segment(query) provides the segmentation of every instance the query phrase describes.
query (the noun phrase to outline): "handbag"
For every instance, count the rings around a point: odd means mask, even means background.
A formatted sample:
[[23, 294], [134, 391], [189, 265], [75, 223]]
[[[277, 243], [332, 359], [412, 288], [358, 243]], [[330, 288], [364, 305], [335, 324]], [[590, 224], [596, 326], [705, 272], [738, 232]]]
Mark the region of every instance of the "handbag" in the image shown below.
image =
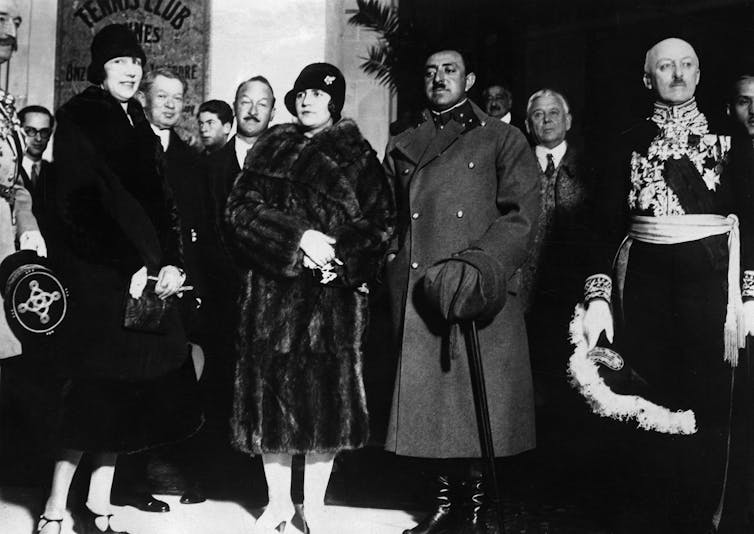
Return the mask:
[[125, 301], [123, 326], [127, 329], [141, 332], [154, 333], [165, 333], [166, 329], [164, 324], [164, 320], [168, 310], [172, 307], [174, 299], [172, 296], [166, 299], [161, 299], [156, 293], [155, 289], [157, 277], [152, 276], [148, 276], [146, 285], [140, 297], [134, 299], [127, 290]]

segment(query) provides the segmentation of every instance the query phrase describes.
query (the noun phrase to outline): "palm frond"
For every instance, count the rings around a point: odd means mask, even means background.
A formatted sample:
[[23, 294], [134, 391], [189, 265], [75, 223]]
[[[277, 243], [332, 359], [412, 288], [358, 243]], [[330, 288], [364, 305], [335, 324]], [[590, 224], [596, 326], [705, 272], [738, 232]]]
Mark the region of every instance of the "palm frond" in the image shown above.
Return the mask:
[[393, 72], [394, 60], [389, 48], [383, 45], [369, 47], [367, 57], [361, 57], [364, 61], [360, 66], [363, 71], [367, 74], [374, 75], [378, 82], [383, 85], [390, 88], [391, 91], [396, 92], [396, 85]]
[[357, 0], [358, 11], [351, 16], [348, 21], [351, 24], [365, 27], [379, 33], [385, 40], [392, 41], [397, 34], [399, 19], [394, 9], [389, 5], [381, 3], [379, 0]]
[[374, 76], [380, 84], [389, 87], [392, 92], [396, 92], [396, 84], [394, 71], [399, 43], [398, 35], [399, 19], [396, 11], [388, 4], [384, 4], [378, 0], [357, 0], [358, 11], [349, 18], [348, 23], [354, 25], [363, 27], [373, 31], [377, 34], [377, 44], [367, 49], [367, 57], [361, 57], [364, 61], [360, 66], [365, 73]]

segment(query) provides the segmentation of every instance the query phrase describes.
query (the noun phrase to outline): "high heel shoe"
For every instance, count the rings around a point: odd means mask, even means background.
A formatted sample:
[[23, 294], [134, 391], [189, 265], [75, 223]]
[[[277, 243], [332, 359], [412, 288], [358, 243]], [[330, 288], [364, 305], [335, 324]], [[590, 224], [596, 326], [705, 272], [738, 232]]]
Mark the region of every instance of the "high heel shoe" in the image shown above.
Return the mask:
[[276, 507], [272, 507], [268, 504], [264, 511], [256, 521], [252, 530], [252, 534], [271, 534], [276, 532], [281, 533], [285, 533], [292, 521], [295, 514], [295, 508], [292, 504], [281, 508]]
[[[89, 509], [88, 506], [84, 505], [81, 511], [83, 512], [84, 518], [83, 518], [86, 523], [92, 526], [94, 532], [100, 532], [106, 534], [129, 534], [125, 531], [117, 531], [113, 529], [112, 530], [111, 521], [113, 514], [103, 514], [105, 515], [98, 514]], [[100, 527], [103, 525], [105, 526], [105, 531]]]
[[62, 530], [62, 524], [63, 518], [55, 519], [49, 518], [44, 515], [42, 515], [36, 529], [36, 533], [41, 534], [49, 534], [54, 531], [48, 529], [45, 531], [46, 528], [51, 525], [55, 525], [57, 528], [57, 534], [60, 534]]

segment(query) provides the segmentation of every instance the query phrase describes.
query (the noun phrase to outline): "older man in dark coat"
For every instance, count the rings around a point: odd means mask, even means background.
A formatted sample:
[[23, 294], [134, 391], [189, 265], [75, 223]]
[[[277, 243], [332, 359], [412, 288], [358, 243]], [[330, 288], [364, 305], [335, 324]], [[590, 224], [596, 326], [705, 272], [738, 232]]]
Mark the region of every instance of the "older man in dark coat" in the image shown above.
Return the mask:
[[[484, 494], [478, 469], [472, 467], [480, 454], [471, 382], [464, 345], [452, 318], [470, 314], [454, 308], [463, 301], [473, 307], [480, 302], [464, 288], [484, 286], [494, 280], [501, 282], [491, 298], [507, 299], [501, 312], [480, 322], [479, 331], [495, 453], [499, 456], [514, 455], [535, 447], [532, 385], [525, 328], [517, 291], [518, 271], [526, 257], [538, 215], [540, 197], [537, 164], [521, 131], [489, 117], [465, 97], [476, 79], [461, 52], [444, 49], [428, 57], [424, 70], [425, 91], [430, 105], [422, 123], [392, 139], [387, 148], [384, 165], [396, 188], [400, 228], [390, 250], [386, 271], [400, 355], [386, 448], [401, 455], [440, 459], [436, 510], [407, 534], [485, 532], [480, 516]], [[450, 280], [451, 299], [438, 299], [424, 290], [425, 278]], [[437, 266], [436, 262], [455, 258]]]

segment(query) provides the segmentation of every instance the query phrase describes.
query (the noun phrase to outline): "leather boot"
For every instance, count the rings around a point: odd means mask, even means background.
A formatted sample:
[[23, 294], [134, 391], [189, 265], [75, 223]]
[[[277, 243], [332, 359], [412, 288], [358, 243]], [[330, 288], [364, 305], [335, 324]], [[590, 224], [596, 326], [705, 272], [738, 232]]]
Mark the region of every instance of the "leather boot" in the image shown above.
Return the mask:
[[446, 475], [439, 475], [437, 479], [437, 493], [435, 499], [435, 509], [416, 526], [412, 529], [404, 530], [402, 534], [457, 534], [458, 525], [457, 518], [457, 505], [454, 501], [451, 489], [450, 478]]
[[464, 489], [464, 496], [462, 524], [459, 530], [459, 534], [497, 534], [503, 532], [502, 528], [498, 528], [495, 513], [491, 506], [485, 491], [483, 479], [481, 475], [475, 475], [466, 482]]

